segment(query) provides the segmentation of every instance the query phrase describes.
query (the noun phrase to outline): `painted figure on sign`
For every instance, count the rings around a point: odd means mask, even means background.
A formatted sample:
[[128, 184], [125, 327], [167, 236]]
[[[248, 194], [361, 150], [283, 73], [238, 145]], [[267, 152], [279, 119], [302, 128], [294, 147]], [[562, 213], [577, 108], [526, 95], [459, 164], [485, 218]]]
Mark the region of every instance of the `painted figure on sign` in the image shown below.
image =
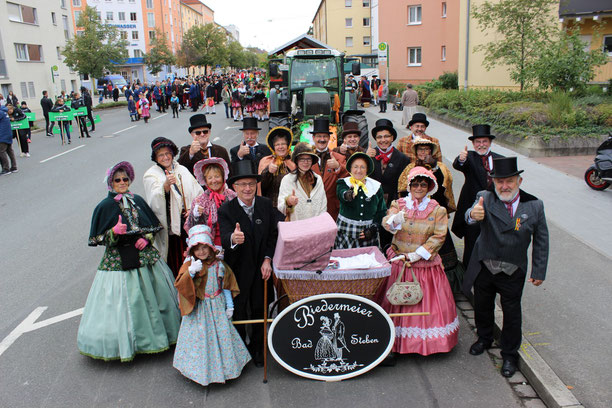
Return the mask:
[[331, 319], [325, 316], [320, 317], [322, 324], [320, 331], [321, 337], [317, 343], [315, 350], [315, 360], [322, 360], [325, 362], [336, 358], [336, 351], [334, 346], [331, 340], [335, 337], [331, 327]]
[[336, 357], [338, 360], [342, 360], [342, 353], [343, 353], [342, 349], [345, 348], [348, 353], [349, 351], [344, 337], [345, 331], [345, 327], [344, 323], [340, 319], [339, 313], [334, 313], [334, 322], [333, 326], [334, 338], [334, 342], [336, 350]]

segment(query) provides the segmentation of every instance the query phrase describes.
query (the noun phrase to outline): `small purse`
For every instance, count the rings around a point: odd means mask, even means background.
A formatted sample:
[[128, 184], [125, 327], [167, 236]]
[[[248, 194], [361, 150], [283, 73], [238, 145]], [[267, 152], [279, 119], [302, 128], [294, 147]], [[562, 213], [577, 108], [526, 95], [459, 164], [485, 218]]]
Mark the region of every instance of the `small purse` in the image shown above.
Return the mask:
[[389, 288], [386, 293], [387, 300], [393, 305], [414, 305], [419, 303], [423, 299], [423, 294], [420, 283], [417, 279], [413, 269], [411, 269], [413, 281], [402, 282], [402, 278], [404, 274], [408, 262], [404, 262], [402, 269], [398, 276], [396, 281]]

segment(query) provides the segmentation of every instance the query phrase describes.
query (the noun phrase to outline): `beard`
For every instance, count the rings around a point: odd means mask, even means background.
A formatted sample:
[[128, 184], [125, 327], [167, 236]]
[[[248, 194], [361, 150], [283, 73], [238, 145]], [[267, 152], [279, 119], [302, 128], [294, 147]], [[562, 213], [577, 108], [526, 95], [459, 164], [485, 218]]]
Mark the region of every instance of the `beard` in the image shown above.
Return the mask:
[[509, 202], [513, 200], [518, 193], [519, 192], [518, 188], [510, 191], [504, 191], [500, 192], [496, 189], [495, 188], [495, 193], [500, 200], [505, 202]]

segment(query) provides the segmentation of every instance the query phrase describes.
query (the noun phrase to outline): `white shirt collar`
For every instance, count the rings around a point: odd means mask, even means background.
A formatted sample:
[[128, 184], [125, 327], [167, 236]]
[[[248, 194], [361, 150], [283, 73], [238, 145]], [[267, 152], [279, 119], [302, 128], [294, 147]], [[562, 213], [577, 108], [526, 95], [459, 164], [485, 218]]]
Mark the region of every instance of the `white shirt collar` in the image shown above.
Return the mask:
[[[417, 208], [419, 212], [420, 211], [424, 211], [428, 204], [429, 204], [430, 200], [429, 196], [425, 196]], [[406, 207], [407, 209], [412, 210], [414, 207], [414, 201], [411, 195], [411, 193], [408, 193], [408, 195], [405, 199]]]
[[255, 199], [254, 197], [252, 205], [248, 205], [243, 202], [237, 197], [237, 199], [239, 203], [243, 208], [250, 209], [254, 207], [255, 203]]

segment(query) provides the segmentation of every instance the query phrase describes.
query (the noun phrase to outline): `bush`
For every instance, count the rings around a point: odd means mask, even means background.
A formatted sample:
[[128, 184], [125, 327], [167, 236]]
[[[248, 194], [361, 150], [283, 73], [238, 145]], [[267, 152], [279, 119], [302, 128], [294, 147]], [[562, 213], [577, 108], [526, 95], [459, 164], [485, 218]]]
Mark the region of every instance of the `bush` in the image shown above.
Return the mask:
[[111, 102], [101, 103], [93, 107], [94, 110], [105, 109], [117, 107], [125, 106], [129, 105], [127, 101], [119, 101], [115, 102]]
[[612, 127], [612, 103], [604, 103], [606, 104], [601, 104], [594, 107], [595, 116], [596, 124], [603, 125], [608, 127]]
[[388, 84], [389, 91], [389, 95], [391, 95], [395, 96], [399, 90], [400, 98], [407, 85], [405, 83], [392, 82]]
[[541, 126], [550, 125], [550, 119], [548, 114], [548, 110], [546, 105], [540, 102], [522, 102], [515, 102], [495, 104], [483, 109], [483, 114], [488, 121], [498, 124], [512, 126], [512, 125], [523, 126], [530, 128]]
[[458, 89], [458, 74], [455, 70], [455, 72], [446, 72], [441, 75], [438, 79], [441, 83], [442, 84], [442, 88], [447, 89]]
[[555, 92], [550, 94], [549, 99], [548, 107], [549, 111], [549, 115], [553, 125], [559, 125], [565, 123], [564, 118], [568, 119], [570, 117], [566, 115], [569, 115], [572, 111], [572, 102], [571, 98], [568, 93], [562, 92]]

